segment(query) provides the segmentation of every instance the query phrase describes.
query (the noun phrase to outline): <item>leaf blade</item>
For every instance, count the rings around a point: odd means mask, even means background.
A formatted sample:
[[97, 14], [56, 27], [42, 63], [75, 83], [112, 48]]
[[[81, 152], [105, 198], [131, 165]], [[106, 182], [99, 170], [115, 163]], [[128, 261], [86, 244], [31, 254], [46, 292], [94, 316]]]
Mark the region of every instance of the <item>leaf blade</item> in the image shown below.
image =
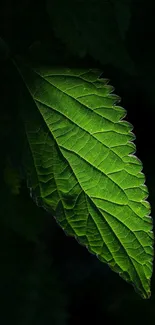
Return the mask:
[[118, 97], [111, 94], [112, 89], [106, 81], [98, 78], [99, 71], [91, 70], [49, 69], [43, 68], [33, 69], [20, 66], [20, 70], [33, 100], [34, 116], [32, 120], [32, 110], [25, 122], [28, 141], [32, 152], [39, 184], [38, 191], [32, 182], [35, 197], [40, 200], [43, 207], [55, 214], [57, 221], [67, 233], [74, 236], [102, 261], [106, 262], [115, 271], [119, 273], [125, 280], [134, 284], [139, 293], [145, 298], [150, 296], [150, 279], [152, 274], [153, 244], [152, 221], [149, 215], [150, 207], [146, 200], [148, 192], [144, 184], [145, 178], [141, 171], [143, 164], [133, 155], [135, 148], [132, 142], [134, 138], [131, 125], [123, 120], [126, 112], [116, 104]]

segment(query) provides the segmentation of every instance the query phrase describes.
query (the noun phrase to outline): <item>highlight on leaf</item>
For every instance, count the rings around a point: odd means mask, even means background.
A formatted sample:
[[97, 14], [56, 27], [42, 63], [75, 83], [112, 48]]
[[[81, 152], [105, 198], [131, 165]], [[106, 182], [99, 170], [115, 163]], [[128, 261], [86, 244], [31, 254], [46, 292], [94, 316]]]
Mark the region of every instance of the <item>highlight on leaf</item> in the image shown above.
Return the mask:
[[150, 281], [152, 273], [153, 245], [152, 220], [150, 216], [150, 205], [146, 200], [148, 193], [142, 168], [142, 164], [134, 154], [135, 146], [132, 142], [135, 138], [132, 132], [132, 125], [123, 120], [127, 111], [118, 105], [118, 97], [112, 94], [113, 88], [107, 84], [107, 80], [99, 78], [101, 71], [92, 69], [76, 69], [39, 67], [35, 68], [17, 61], [16, 64], [28, 90], [24, 95], [25, 97], [21, 106], [22, 117], [24, 122], [28, 146], [27, 159], [25, 166], [30, 187], [35, 201], [54, 215], [57, 221], [66, 233], [75, 237], [103, 262], [107, 263], [112, 270], [119, 273], [122, 278], [134, 285], [137, 292], [144, 298], [148, 298], [150, 294]]

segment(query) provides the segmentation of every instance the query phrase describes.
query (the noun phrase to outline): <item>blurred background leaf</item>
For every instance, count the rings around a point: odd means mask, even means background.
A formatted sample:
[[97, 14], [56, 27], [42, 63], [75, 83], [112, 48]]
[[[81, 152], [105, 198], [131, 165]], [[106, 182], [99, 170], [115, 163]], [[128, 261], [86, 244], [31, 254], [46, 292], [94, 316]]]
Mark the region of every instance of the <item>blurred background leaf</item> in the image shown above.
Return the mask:
[[125, 40], [126, 34], [129, 28], [131, 16], [131, 4], [132, 0], [111, 0], [111, 4], [112, 3], [114, 7], [114, 11], [116, 19], [118, 26], [119, 32], [123, 40]]
[[65, 43], [69, 50], [77, 54], [81, 57], [85, 57], [89, 53], [93, 58], [97, 60], [102, 64], [108, 64], [110, 63], [119, 68], [122, 68], [129, 73], [136, 73], [134, 63], [130, 57], [130, 56], [123, 41], [124, 37], [129, 25], [130, 15], [130, 10], [129, 3], [126, 4], [119, 1], [106, 1], [100, 0], [96, 1], [92, 0], [87, 1], [87, 0], [80, 1], [76, 0], [55, 0], [56, 1], [47, 0], [47, 8], [49, 15], [51, 18], [51, 23], [54, 29], [56, 36], [60, 37], [61, 41]]

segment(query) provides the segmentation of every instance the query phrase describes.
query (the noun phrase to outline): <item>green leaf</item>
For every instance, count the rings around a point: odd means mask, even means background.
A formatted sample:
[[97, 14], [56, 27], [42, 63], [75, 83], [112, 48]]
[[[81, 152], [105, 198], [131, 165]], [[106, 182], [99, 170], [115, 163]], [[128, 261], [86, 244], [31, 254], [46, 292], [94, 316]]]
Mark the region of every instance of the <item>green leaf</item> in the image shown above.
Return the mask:
[[116, 105], [119, 98], [111, 93], [113, 88], [107, 84], [107, 80], [98, 78], [100, 71], [96, 70], [85, 70], [61, 68], [33, 68], [18, 62], [18, 68], [27, 86], [31, 99], [22, 95], [23, 101], [21, 105], [29, 149], [28, 161], [26, 165], [31, 193], [37, 204], [54, 214], [57, 221], [67, 234], [74, 236], [103, 262], [105, 262], [124, 279], [133, 284], [142, 297], [146, 298], [150, 296], [150, 279], [152, 274], [153, 244], [152, 222], [149, 203], [145, 200], [148, 195], [148, 190], [144, 184], [145, 178], [142, 172], [142, 163], [133, 155], [136, 146], [131, 142], [134, 138], [131, 125], [127, 122], [122, 120], [126, 113], [122, 107]]
[[55, 1], [47, 0], [47, 10], [51, 19], [51, 23], [55, 33], [67, 47], [71, 52], [81, 57], [83, 57], [89, 54], [96, 60], [105, 65], [107, 64], [111, 64], [120, 69], [120, 68], [131, 75], [136, 73], [134, 64], [125, 46], [122, 36], [124, 37], [129, 24], [129, 13], [128, 6], [121, 2], [115, 1], [91, 0], [80, 0], [80, 4], [78, 0], [57, 0]]

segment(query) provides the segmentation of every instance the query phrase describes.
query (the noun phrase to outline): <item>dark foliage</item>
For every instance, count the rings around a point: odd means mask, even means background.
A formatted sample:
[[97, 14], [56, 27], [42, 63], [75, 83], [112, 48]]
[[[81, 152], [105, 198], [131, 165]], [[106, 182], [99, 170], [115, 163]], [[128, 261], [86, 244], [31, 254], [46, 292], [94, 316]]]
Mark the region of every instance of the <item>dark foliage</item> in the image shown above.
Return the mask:
[[54, 219], [43, 210], [35, 206], [29, 195], [22, 169], [22, 150], [24, 143], [24, 138], [18, 114], [18, 81], [17, 74], [9, 58], [16, 55], [25, 56], [37, 62], [82, 67], [95, 67], [103, 69], [105, 77], [111, 79], [111, 84], [115, 86], [116, 92], [122, 99], [122, 105], [128, 111], [127, 118], [134, 126], [134, 132], [136, 136], [137, 156], [143, 161], [144, 169], [150, 194], [149, 198], [152, 208], [152, 217], [155, 213], [154, 196], [154, 168], [155, 164], [154, 145], [155, 105], [155, 49], [154, 45], [155, 25], [153, 2], [149, 0], [101, 0], [90, 1], [84, 0], [50, 0], [46, 1], [40, 0], [3, 0], [0, 5], [0, 77], [1, 81], [0, 94], [0, 150], [1, 154], [0, 165], [0, 198], [1, 202], [0, 211], [0, 323], [4, 325], [12, 324], [21, 325], [35, 324], [39, 325], [48, 324], [56, 325], [97, 323], [108, 324], [131, 324], [144, 323], [155, 324], [155, 274], [152, 280], [152, 297], [147, 302], [138, 297], [131, 287], [77, 243], [74, 239], [67, 237], [57, 225]]

